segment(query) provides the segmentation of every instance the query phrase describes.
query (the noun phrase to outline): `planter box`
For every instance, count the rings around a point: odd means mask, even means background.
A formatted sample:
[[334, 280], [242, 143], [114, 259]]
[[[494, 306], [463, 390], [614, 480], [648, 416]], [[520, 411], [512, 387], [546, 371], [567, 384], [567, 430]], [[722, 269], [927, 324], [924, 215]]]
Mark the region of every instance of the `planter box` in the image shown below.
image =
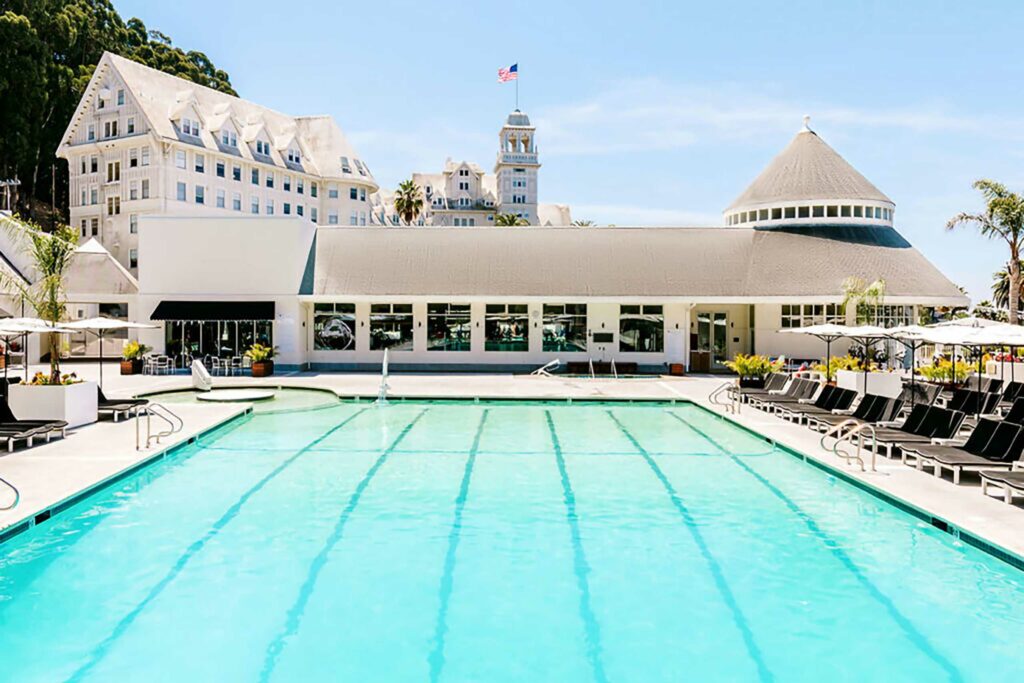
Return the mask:
[[15, 417], [24, 420], [64, 420], [72, 428], [95, 422], [98, 418], [98, 394], [96, 382], [81, 382], [69, 385], [28, 385], [14, 384], [9, 389], [9, 405]]
[[836, 383], [839, 388], [855, 390], [859, 393], [864, 393], [865, 376], [867, 380], [867, 390], [872, 394], [893, 398], [897, 397], [902, 389], [902, 381], [900, 376], [895, 373], [864, 372], [845, 370], [839, 370], [836, 374]]
[[273, 375], [274, 371], [274, 361], [264, 361], [262, 362], [253, 362], [251, 368], [251, 373], [253, 377], [265, 377]]
[[129, 375], [140, 374], [142, 370], [142, 359], [136, 359], [132, 360], [120, 360], [120, 375]]
[[762, 378], [746, 377], [741, 377], [738, 385], [742, 388], [746, 388], [763, 389], [766, 383], [766, 379]]

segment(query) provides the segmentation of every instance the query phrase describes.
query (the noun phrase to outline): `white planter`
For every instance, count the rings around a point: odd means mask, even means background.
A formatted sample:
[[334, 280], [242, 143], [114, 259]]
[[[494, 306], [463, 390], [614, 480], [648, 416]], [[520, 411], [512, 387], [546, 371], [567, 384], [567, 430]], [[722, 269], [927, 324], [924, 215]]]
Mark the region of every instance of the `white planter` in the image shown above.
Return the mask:
[[836, 383], [839, 388], [855, 390], [859, 393], [864, 393], [865, 377], [868, 393], [893, 398], [897, 397], [902, 389], [902, 382], [900, 376], [895, 373], [884, 373], [874, 372], [864, 373], [859, 371], [839, 370], [836, 374]]
[[1020, 362], [1007, 362], [987, 361], [985, 368], [985, 375], [997, 378], [1005, 378], [1005, 382], [1024, 382], [1024, 363]]
[[68, 385], [28, 385], [14, 384], [9, 387], [9, 405], [15, 417], [22, 420], [64, 420], [72, 428], [95, 422], [98, 418], [98, 393], [96, 383], [87, 381]]

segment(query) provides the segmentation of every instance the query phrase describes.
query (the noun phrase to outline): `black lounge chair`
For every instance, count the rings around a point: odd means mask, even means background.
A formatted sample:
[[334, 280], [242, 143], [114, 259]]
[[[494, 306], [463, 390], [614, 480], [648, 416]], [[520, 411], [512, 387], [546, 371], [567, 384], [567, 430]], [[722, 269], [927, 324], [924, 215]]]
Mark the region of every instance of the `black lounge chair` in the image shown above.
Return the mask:
[[150, 400], [144, 399], [108, 399], [104, 394], [101, 388], [98, 387], [98, 411], [101, 413], [108, 413], [112, 415], [114, 422], [117, 422], [121, 415], [130, 416], [132, 412], [148, 405]]
[[25, 441], [27, 446], [31, 447], [35, 438], [43, 437], [48, 443], [54, 434], [58, 434], [62, 437], [66, 436], [67, 422], [58, 420], [19, 420], [12, 412], [6, 400], [0, 402], [0, 442], [7, 441], [8, 451], [13, 451], [15, 442], [20, 441]]
[[[1024, 434], [1020, 425], [992, 420], [982, 420], [962, 449], [957, 448], [941, 451], [934, 450], [927, 456], [922, 455], [919, 461], [919, 469], [931, 464], [935, 476], [942, 477], [942, 471], [948, 469], [953, 473], [953, 484], [960, 484], [960, 476], [963, 471], [974, 471], [1004, 469], [1011, 469], [1024, 450]], [[979, 431], [983, 432], [977, 439], [973, 438]], [[927, 460], [925, 464], [921, 466], [921, 459]], [[979, 451], [977, 444], [984, 442]], [[987, 432], [992, 432], [986, 440], [985, 436]]]
[[752, 397], [749, 401], [754, 407], [773, 412], [778, 404], [797, 403], [801, 400], [812, 398], [822, 384], [816, 381], [797, 377], [790, 382], [782, 394]]
[[917, 382], [913, 383], [905, 383], [898, 398], [903, 401], [905, 407], [912, 407], [921, 404], [930, 406], [935, 404], [941, 392], [941, 386], [925, 382]]
[[876, 447], [884, 447], [886, 458], [891, 458], [898, 448], [902, 454], [902, 462], [906, 462], [908, 452], [902, 447], [914, 444], [929, 444], [934, 439], [947, 439], [954, 438], [962, 426], [965, 416], [963, 412], [932, 406], [914, 406], [906, 421], [897, 427], [887, 427], [875, 428], [871, 438]]
[[818, 415], [808, 415], [806, 424], [816, 431], [827, 431], [842, 424], [852, 428], [868, 423], [888, 422], [894, 420], [902, 409], [903, 403], [898, 399], [872, 394], [865, 394], [851, 414], [841, 410], [838, 414]]
[[[982, 470], [978, 472], [981, 479], [981, 488], [983, 495], [988, 495], [988, 489], [993, 486], [1002, 489], [1004, 502], [1012, 505], [1012, 498], [1014, 494], [1024, 495], [1024, 469], [1014, 469], [1010, 471], [996, 470]], [[1019, 460], [1016, 467], [1020, 467], [1022, 463]]]
[[1007, 413], [1003, 414], [1002, 421], [1024, 425], [1024, 397], [1015, 400], [1010, 407]]
[[825, 385], [814, 402], [803, 402], [796, 404], [786, 404], [778, 407], [777, 414], [785, 419], [789, 419], [801, 424], [812, 415], [834, 415], [833, 411], [843, 411], [848, 410], [857, 396], [857, 392], [853, 390], [840, 388], [832, 385]]
[[1008, 406], [1014, 403], [1019, 398], [1024, 397], [1024, 383], [1011, 381], [1007, 383], [1002, 393], [1001, 405], [1004, 404]]
[[787, 373], [777, 372], [769, 375], [766, 379], [764, 387], [760, 388], [745, 388], [737, 386], [730, 388], [729, 392], [730, 396], [734, 396], [738, 392], [741, 398], [745, 400], [749, 397], [761, 395], [770, 395], [775, 391], [782, 391], [791, 378], [791, 375]]

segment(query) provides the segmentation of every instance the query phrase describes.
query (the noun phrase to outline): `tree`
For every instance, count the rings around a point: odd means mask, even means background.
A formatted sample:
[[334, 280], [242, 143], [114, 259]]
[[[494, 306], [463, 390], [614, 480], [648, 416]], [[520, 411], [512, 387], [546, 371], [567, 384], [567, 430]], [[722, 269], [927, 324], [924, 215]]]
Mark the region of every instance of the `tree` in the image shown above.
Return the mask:
[[856, 277], [850, 277], [845, 280], [843, 284], [844, 297], [841, 309], [846, 310], [851, 303], [855, 306], [856, 324], [878, 324], [878, 312], [884, 300], [886, 285], [884, 280], [880, 279], [868, 284], [863, 279]]
[[582, 227], [592, 227], [596, 225], [593, 221], [584, 219], [579, 219], [572, 222], [571, 226]]
[[[40, 318], [54, 326], [58, 325], [66, 317], [66, 275], [77, 246], [77, 232], [66, 225], [60, 225], [51, 232], [45, 232], [37, 225], [15, 219], [4, 219], [4, 226], [13, 240], [22, 247], [32, 266], [32, 271], [29, 275], [34, 281], [28, 284], [6, 271], [0, 271], [0, 286], [16, 296], [19, 304], [28, 304]], [[60, 363], [60, 333], [48, 333], [50, 353], [50, 383], [56, 384], [61, 382]]]
[[424, 202], [421, 188], [410, 179], [402, 182], [397, 189], [394, 200], [394, 204], [395, 210], [403, 221], [408, 225], [412, 225], [422, 212]]
[[501, 227], [514, 227], [527, 226], [529, 225], [528, 221], [521, 217], [510, 213], [500, 213], [495, 216], [495, 225]]
[[0, 11], [0, 119], [0, 178], [18, 178], [23, 182], [14, 202], [15, 209], [44, 225], [55, 226], [67, 212], [67, 169], [55, 156], [56, 149], [101, 56], [106, 50], [188, 80], [234, 95], [228, 75], [214, 66], [205, 54], [174, 47], [167, 36], [147, 29], [139, 18], [124, 22], [109, 0], [1, 0]]
[[1015, 325], [1019, 324], [1019, 310], [1021, 298], [1021, 252], [1024, 245], [1024, 198], [1008, 189], [1003, 185], [992, 180], [983, 179], [973, 182], [973, 187], [981, 192], [986, 204], [983, 213], [973, 213], [961, 212], [949, 220], [946, 227], [949, 231], [963, 225], [974, 225], [985, 238], [1004, 240], [1009, 250], [1009, 258], [1007, 263], [1008, 283], [1007, 301], [1009, 322]]
[[[993, 274], [992, 293], [992, 301], [996, 307], [1004, 308], [1008, 308], [1009, 304], [1009, 274], [1007, 268], [1003, 268]], [[1024, 301], [1024, 278], [1021, 278], [1019, 295]], [[1020, 266], [1024, 273], [1024, 263]]]

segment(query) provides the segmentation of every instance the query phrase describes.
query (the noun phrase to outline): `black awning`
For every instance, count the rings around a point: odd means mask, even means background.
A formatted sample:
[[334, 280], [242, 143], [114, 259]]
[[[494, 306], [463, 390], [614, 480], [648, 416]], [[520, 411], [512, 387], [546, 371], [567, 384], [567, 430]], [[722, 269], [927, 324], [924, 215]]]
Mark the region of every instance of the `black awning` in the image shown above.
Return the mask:
[[275, 315], [275, 304], [271, 301], [165, 301], [160, 302], [149, 318], [153, 320], [176, 320], [199, 321], [224, 320], [236, 321], [245, 320], [273, 320]]

